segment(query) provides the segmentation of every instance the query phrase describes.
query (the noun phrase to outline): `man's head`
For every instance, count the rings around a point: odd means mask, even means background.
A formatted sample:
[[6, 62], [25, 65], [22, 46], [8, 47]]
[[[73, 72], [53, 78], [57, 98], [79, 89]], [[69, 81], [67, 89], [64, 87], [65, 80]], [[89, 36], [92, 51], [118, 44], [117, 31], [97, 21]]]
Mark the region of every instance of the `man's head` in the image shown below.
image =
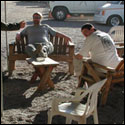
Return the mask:
[[86, 37], [90, 36], [92, 33], [96, 31], [95, 27], [91, 24], [89, 23], [87, 23], [83, 25], [81, 29], [82, 34]]
[[41, 13], [39, 12], [37, 12], [33, 14], [33, 19], [34, 25], [39, 25], [42, 18], [43, 17]]

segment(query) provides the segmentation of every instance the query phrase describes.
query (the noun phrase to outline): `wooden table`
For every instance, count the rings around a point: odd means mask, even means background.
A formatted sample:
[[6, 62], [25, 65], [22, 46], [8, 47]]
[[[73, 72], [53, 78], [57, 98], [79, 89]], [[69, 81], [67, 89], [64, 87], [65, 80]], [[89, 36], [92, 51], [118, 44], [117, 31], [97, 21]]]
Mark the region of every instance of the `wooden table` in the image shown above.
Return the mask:
[[37, 78], [39, 75], [40, 79], [40, 83], [37, 90], [42, 90], [48, 87], [53, 88], [54, 88], [54, 84], [50, 77], [52, 71], [54, 67], [56, 67], [59, 63], [47, 57], [46, 59], [45, 57], [45, 60], [40, 62], [36, 61], [35, 60], [31, 58], [27, 58], [26, 61], [31, 64], [32, 64], [35, 70], [35, 71], [31, 79], [30, 83], [34, 83], [34, 82]]

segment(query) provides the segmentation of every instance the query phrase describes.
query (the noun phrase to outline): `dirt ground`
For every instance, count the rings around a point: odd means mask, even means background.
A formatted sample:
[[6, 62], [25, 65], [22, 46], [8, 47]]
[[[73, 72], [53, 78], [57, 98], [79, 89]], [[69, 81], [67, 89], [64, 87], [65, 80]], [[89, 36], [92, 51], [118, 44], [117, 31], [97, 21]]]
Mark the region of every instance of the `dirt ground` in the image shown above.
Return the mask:
[[[46, 90], [39, 92], [36, 91], [37, 87], [39, 83], [39, 79], [33, 84], [29, 84], [29, 81], [34, 71], [32, 66], [28, 64], [24, 61], [16, 61], [16, 69], [11, 77], [5, 79], [4, 84], [4, 114], [1, 118], [1, 124], [47, 124], [47, 118], [48, 120], [47, 111], [51, 108], [51, 104], [53, 97], [68, 97], [72, 98], [76, 88], [77, 84], [77, 78], [74, 76], [67, 73], [68, 69], [68, 65], [64, 62], [60, 62], [60, 65], [55, 68], [53, 72], [51, 77], [55, 84], [55, 90]], [[69, 20], [62, 22], [58, 22], [54, 20], [48, 20], [47, 16], [48, 10], [47, 2], [43, 1], [7, 1], [7, 22], [15, 22], [23, 20], [27, 21], [27, 25], [32, 25], [32, 13], [39, 11], [43, 13], [44, 17], [43, 23], [48, 24], [57, 30], [70, 36], [75, 44], [76, 45], [75, 50], [77, 52], [82, 44], [83, 38], [80, 29], [81, 25], [87, 21], [74, 21], [76, 20], [70, 21]], [[98, 110], [99, 122], [101, 124], [124, 124], [124, 88], [118, 85], [116, 85], [110, 92], [108, 98], [107, 103], [104, 107], [98, 106]], [[1, 31], [1, 64], [4, 71], [7, 67], [6, 60], [6, 47], [5, 32]], [[65, 118], [60, 116], [53, 117], [53, 124], [65, 124]], [[17, 31], [8, 32], [8, 44], [15, 40], [15, 35]], [[112, 27], [108, 27], [110, 26], [96, 24], [92, 22], [97, 28], [106, 32]], [[4, 9], [3, 2], [1, 2], [1, 20], [4, 21]], [[91, 117], [88, 119], [88, 123], [91, 124], [93, 123], [93, 119]], [[72, 123], [75, 124], [75, 122]]]

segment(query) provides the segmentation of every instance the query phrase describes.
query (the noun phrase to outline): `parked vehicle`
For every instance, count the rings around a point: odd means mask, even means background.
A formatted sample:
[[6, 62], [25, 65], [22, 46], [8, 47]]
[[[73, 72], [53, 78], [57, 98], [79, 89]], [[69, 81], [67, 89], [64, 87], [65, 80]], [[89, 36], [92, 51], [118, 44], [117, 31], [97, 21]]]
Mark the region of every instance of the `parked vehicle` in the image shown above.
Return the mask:
[[60, 20], [65, 20], [68, 14], [72, 15], [73, 16], [78, 16], [82, 14], [91, 14], [95, 15], [94, 14], [97, 10], [98, 7], [103, 5], [108, 2], [106, 1], [50, 1], [49, 3], [50, 9], [50, 11], [52, 15], [55, 18], [53, 19]]
[[104, 5], [99, 8], [94, 17], [94, 21], [99, 23], [106, 24], [113, 26], [120, 25], [124, 23], [124, 1], [111, 1], [113, 2]]

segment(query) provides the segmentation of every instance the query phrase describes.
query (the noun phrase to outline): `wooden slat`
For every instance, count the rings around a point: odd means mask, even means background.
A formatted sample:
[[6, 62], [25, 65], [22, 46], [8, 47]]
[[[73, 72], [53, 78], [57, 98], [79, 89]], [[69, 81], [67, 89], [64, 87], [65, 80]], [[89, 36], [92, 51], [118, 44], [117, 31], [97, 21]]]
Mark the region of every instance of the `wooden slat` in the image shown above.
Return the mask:
[[54, 38], [51, 34], [50, 36], [50, 41], [53, 45], [54, 43]]
[[64, 39], [63, 52], [64, 55], [66, 55], [66, 54], [68, 50], [67, 51], [68, 40], [66, 39]]
[[21, 46], [20, 41], [17, 40], [16, 42], [17, 46], [17, 52], [20, 53], [21, 53]]
[[95, 83], [95, 81], [91, 78], [93, 77], [87, 76], [82, 76], [82, 78], [91, 83]]
[[124, 42], [115, 42], [115, 45], [124, 46]]
[[115, 69], [113, 68], [104, 66], [96, 63], [92, 63], [92, 64], [95, 68], [99, 68], [107, 71], [115, 72]]
[[112, 83], [119, 83], [124, 82], [124, 77], [118, 79], [114, 79], [113, 78]]
[[58, 37], [55, 37], [55, 41], [54, 48], [54, 54], [58, 54]]
[[21, 41], [22, 53], [25, 53], [25, 43], [23, 38]]
[[118, 77], [122, 77], [120, 76], [124, 77], [124, 71], [119, 71], [117, 72], [112, 74], [112, 75], [115, 79], [115, 76], [117, 78]]
[[59, 49], [58, 47], [59, 51], [58, 49], [58, 54], [62, 54], [63, 50], [63, 38], [60, 38], [59, 43]]

